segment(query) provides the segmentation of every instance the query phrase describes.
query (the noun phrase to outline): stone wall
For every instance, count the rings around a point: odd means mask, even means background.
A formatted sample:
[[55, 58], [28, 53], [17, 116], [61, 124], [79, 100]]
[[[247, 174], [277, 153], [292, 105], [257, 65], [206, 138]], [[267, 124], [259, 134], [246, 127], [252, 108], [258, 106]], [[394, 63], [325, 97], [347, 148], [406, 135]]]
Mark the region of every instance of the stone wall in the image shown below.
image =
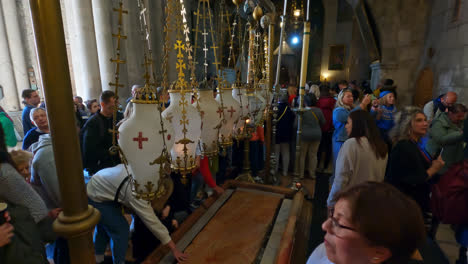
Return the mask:
[[[427, 54], [430, 48], [435, 53], [432, 59], [427, 56], [423, 57], [419, 66], [419, 70], [429, 66], [434, 73], [433, 97], [448, 91], [456, 91], [459, 95], [459, 103], [468, 104], [468, 96], [467, 92], [468, 82], [468, 5], [467, 1], [461, 1], [461, 5], [458, 13], [456, 10], [456, 0], [434, 0], [431, 10], [428, 29], [424, 48]], [[459, 14], [457, 19], [457, 13]]]
[[412, 100], [413, 96], [420, 63], [420, 58], [422, 57], [429, 12], [430, 12], [430, 3], [426, 0], [396, 0], [390, 1], [372, 0], [368, 0], [367, 3], [370, 12], [375, 21], [377, 30], [376, 37], [379, 41], [381, 54], [381, 67], [382, 69], [380, 78], [393, 78], [398, 87], [399, 99], [399, 105], [405, 105], [412, 104]]

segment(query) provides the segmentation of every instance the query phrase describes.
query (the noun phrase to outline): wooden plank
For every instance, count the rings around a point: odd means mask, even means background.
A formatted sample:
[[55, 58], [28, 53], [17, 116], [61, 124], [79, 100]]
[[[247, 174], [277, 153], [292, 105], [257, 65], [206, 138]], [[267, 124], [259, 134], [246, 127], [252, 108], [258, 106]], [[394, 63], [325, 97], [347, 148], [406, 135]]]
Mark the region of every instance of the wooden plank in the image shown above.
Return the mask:
[[[176, 244], [177, 248], [181, 250], [185, 250], [186, 248], [211, 219], [217, 212], [220, 207], [229, 199], [234, 191], [233, 189], [229, 189], [224, 192], [216, 201], [193, 226]], [[162, 259], [160, 263], [165, 264], [172, 264], [175, 260], [171, 252]]]
[[282, 235], [285, 229], [289, 216], [290, 208], [291, 210], [292, 200], [288, 199], [284, 199], [275, 221], [275, 223], [269, 239], [264, 251], [260, 264], [269, 264], [273, 263], [276, 257], [279, 247]]
[[301, 211], [304, 199], [304, 194], [299, 190], [294, 197], [287, 224], [285, 230], [281, 239], [279, 250], [276, 258], [275, 263], [279, 264], [283, 264], [290, 263], [291, 257], [294, 241], [294, 236], [296, 232], [297, 221], [300, 216]]
[[267, 185], [252, 183], [245, 182], [232, 180], [228, 180], [230, 181], [226, 181], [230, 184], [230, 187], [235, 188], [235, 187], [240, 188], [254, 189], [263, 191], [268, 192], [281, 194], [285, 195], [285, 197], [292, 199], [294, 195], [297, 191], [288, 188], [276, 186]]
[[186, 253], [190, 256], [189, 263], [201, 263], [205, 264], [218, 263], [230, 264], [247, 263], [251, 263], [255, 260], [273, 221], [278, 207], [281, 201], [281, 197], [274, 197], [274, 196], [242, 191], [237, 190], [209, 223], [205, 227], [201, 233], [193, 240], [191, 245], [186, 249]]
[[259, 190], [244, 188], [240, 187], [236, 189], [239, 191], [242, 191], [256, 193], [264, 195], [268, 195], [277, 197], [284, 198], [284, 195], [282, 194], [267, 192]]
[[290, 263], [306, 263], [310, 253], [308, 252], [310, 231], [311, 231], [311, 227], [313, 212], [313, 205], [311, 201], [304, 200], [302, 208], [300, 217], [297, 222], [297, 226], [294, 238], [294, 243]]

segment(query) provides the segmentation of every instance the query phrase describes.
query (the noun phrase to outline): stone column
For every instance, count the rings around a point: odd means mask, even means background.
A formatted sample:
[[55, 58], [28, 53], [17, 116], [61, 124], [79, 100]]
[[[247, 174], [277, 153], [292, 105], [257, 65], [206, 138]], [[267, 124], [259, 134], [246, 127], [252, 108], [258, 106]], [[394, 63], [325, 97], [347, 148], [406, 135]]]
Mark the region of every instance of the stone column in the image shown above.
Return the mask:
[[371, 71], [371, 89], [374, 90], [376, 89], [379, 82], [383, 79], [389, 78], [394, 79], [394, 80], [398, 86], [397, 80], [395, 80], [395, 76], [397, 76], [398, 70], [398, 66], [397, 64], [393, 64], [387, 63], [388, 64], [381, 63], [379, 61], [375, 62], [370, 65]]
[[82, 0], [78, 1], [74, 0], [66, 0], [64, 1], [69, 29], [69, 39], [71, 47], [72, 61], [73, 69], [75, 80], [76, 93], [85, 100], [90, 99], [98, 99], [102, 91], [97, 49], [93, 15], [92, 9], [91, 0]]
[[2, 7], [0, 4], [0, 84], [3, 88], [2, 91], [4, 98], [0, 101], [0, 105], [4, 107], [6, 111], [20, 111], [20, 103], [16, 87], [17, 87], [14, 76], [12, 60], [11, 60], [9, 47], [7, 33], [5, 25], [5, 12]]
[[112, 33], [112, 1], [92, 0], [93, 15], [94, 21], [95, 30], [100, 73], [102, 90], [114, 90], [115, 88], [109, 86], [109, 82], [114, 82], [114, 77], [115, 65], [109, 60], [113, 57], [114, 51]]
[[[124, 8], [128, 10], [128, 15], [124, 16], [123, 21], [123, 31], [126, 36], [127, 34], [127, 39], [123, 41], [124, 45], [122, 46], [125, 53], [124, 59], [127, 61], [126, 66], [121, 68], [121, 74], [126, 70], [128, 80], [127, 87], [123, 87], [123, 89], [118, 92], [123, 99], [131, 95], [130, 90], [133, 84], [144, 84], [143, 76], [144, 72], [143, 61], [144, 63], [144, 52], [142, 38], [140, 32], [139, 9], [136, 0], [124, 0]], [[153, 55], [157, 56], [157, 53]]]
[[329, 64], [330, 46], [335, 44], [335, 39], [337, 23], [338, 7], [338, 0], [324, 0], [323, 2], [325, 14], [324, 19], [323, 39], [322, 58], [321, 74], [326, 72], [329, 74], [328, 81], [334, 80], [333, 72], [328, 71]]
[[18, 92], [18, 96], [20, 96], [23, 90], [30, 88], [29, 80], [26, 63], [23, 42], [21, 35], [21, 31], [19, 22], [18, 17], [18, 12], [15, 0], [2, 0], [1, 4], [4, 11], [3, 14], [6, 27], [7, 39], [9, 47], [11, 58], [14, 76], [16, 84], [16, 88]]

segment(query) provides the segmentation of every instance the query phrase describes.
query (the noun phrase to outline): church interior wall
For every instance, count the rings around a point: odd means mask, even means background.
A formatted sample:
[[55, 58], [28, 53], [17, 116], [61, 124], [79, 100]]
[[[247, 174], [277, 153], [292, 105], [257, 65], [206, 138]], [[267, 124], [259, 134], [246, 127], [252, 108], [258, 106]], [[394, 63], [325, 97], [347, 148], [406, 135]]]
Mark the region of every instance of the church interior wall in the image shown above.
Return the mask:
[[406, 105], [412, 104], [412, 100], [415, 89], [416, 80], [418, 76], [418, 68], [420, 63], [420, 59], [423, 54], [427, 21], [430, 10], [430, 2], [425, 0], [402, 0], [390, 1], [368, 0], [367, 3], [372, 16], [375, 20], [377, 30], [376, 34], [380, 44], [382, 72], [380, 78], [392, 78], [398, 87], [399, 99], [399, 105]]
[[430, 18], [428, 22], [428, 29], [424, 46], [426, 54], [432, 53], [433, 57], [427, 56], [421, 57], [420, 69], [427, 67], [431, 68], [434, 73], [434, 80], [433, 95], [434, 97], [449, 91], [454, 91], [458, 93], [460, 102], [464, 104], [468, 104], [468, 95], [467, 93], [468, 83], [468, 4], [466, 1], [450, 0], [434, 0], [431, 10]]

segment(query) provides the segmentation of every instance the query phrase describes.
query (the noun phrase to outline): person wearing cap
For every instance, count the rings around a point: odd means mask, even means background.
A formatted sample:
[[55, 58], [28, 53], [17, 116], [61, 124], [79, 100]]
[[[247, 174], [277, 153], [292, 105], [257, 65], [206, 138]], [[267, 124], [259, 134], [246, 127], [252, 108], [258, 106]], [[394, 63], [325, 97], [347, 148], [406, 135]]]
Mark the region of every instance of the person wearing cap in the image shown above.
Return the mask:
[[370, 112], [374, 115], [376, 122], [378, 128], [379, 128], [382, 137], [386, 143], [390, 145], [391, 141], [387, 133], [393, 128], [394, 124], [394, 115], [397, 110], [395, 106], [395, 95], [393, 90], [382, 90], [379, 95], [379, 99], [375, 100], [372, 107]]
[[395, 98], [397, 97], [396, 90], [396, 85], [394, 85], [394, 80], [392, 79], [386, 79], [382, 81], [381, 81], [376, 88], [373, 93], [376, 98], [379, 98], [380, 96], [380, 92], [384, 90], [391, 90], [394, 92]]
[[433, 100], [425, 104], [423, 110], [424, 114], [426, 115], [429, 122], [430, 122], [441, 112], [447, 112], [449, 107], [453, 106], [457, 101], [457, 93], [453, 92], [450, 91], [445, 94], [443, 94], [439, 96]]

